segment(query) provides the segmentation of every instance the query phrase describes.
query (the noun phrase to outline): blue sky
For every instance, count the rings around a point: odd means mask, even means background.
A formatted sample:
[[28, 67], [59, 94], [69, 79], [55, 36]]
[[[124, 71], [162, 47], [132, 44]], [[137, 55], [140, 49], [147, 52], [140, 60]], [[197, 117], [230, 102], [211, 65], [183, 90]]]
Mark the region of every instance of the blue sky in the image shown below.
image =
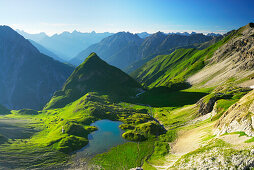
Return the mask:
[[83, 32], [89, 32], [93, 31], [100, 32], [116, 32], [120, 31], [141, 32], [146, 31], [152, 33], [159, 31], [168, 32], [181, 32], [185, 31], [207, 32], [218, 32], [223, 33], [242, 26], [250, 22], [254, 22], [254, 0], [0, 0], [0, 25], [8, 25], [15, 29], [20, 29], [30, 33], [46, 32], [48, 34], [61, 33], [59, 32], [77, 30]]

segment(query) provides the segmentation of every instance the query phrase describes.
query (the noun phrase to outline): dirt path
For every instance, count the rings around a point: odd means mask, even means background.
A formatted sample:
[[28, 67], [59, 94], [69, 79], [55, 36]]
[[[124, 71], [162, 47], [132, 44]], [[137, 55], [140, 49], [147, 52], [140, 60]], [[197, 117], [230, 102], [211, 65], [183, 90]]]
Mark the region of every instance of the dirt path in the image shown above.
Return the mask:
[[166, 162], [164, 165], [160, 166], [156, 166], [154, 165], [155, 168], [159, 170], [163, 170], [168, 169], [182, 156], [197, 149], [203, 144], [206, 143], [201, 139], [208, 133], [207, 131], [207, 127], [212, 126], [212, 124], [206, 124], [206, 125], [195, 128], [194, 129], [186, 130], [179, 132], [179, 136], [176, 141], [171, 144], [171, 154], [167, 156], [166, 157]]
[[245, 141], [248, 141], [246, 140], [253, 138], [251, 137], [243, 136], [239, 136], [239, 134], [229, 134], [231, 135], [226, 135], [218, 137], [218, 138], [223, 140], [228, 143], [232, 144], [234, 149], [245, 149], [254, 145], [254, 142], [250, 143], [245, 143]]
[[179, 137], [171, 146], [171, 153], [174, 154], [179, 155], [183, 155], [190, 152], [195, 150], [199, 148], [202, 141], [201, 138], [207, 133], [203, 131], [200, 131], [200, 129], [194, 129], [182, 133]]
[[[186, 130], [179, 133], [179, 137], [178, 138], [175, 142], [171, 144], [171, 154], [167, 156], [166, 157], [166, 162], [164, 165], [160, 166], [156, 166], [154, 165], [155, 168], [159, 170], [163, 170], [170, 169], [179, 158], [184, 155], [197, 149], [208, 142], [210, 140], [204, 141], [204, 137], [208, 135], [209, 131], [208, 129], [212, 126], [212, 124], [208, 124], [190, 130]], [[228, 143], [232, 144], [234, 149], [243, 149], [248, 147], [252, 147], [254, 144], [254, 142], [250, 143], [246, 143], [244, 142], [252, 137], [243, 136], [239, 136], [239, 134], [232, 134], [230, 135], [226, 135], [218, 137], [218, 138], [223, 140]]]
[[201, 125], [198, 127], [190, 127], [192, 126], [196, 126], [193, 124], [199, 123], [197, 122], [203, 121], [209, 118], [210, 116], [211, 115], [206, 115], [201, 117], [200, 117], [189, 122], [187, 126], [191, 126], [189, 127], [191, 128], [183, 130], [178, 133], [178, 137], [175, 142], [174, 142], [170, 144], [171, 150], [171, 154], [170, 154], [164, 158], [166, 158], [165, 164], [160, 166], [153, 165], [156, 169], [161, 170], [169, 169], [169, 168], [173, 166], [176, 161], [182, 156], [199, 148], [206, 143], [208, 142], [203, 140], [205, 139], [204, 138], [210, 135], [212, 135], [211, 132], [212, 126], [213, 128], [213, 123], [208, 123]]

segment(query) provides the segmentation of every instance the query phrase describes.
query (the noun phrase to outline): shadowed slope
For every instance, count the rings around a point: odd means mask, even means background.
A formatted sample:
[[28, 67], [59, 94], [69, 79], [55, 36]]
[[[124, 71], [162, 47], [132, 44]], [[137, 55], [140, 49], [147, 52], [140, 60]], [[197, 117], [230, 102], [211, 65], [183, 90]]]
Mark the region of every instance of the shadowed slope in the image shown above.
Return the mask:
[[14, 109], [28, 108], [35, 109], [41, 109], [46, 103], [50, 98], [54, 92], [61, 87], [73, 70], [73, 67], [59, 62], [45, 55], [40, 53], [31, 43], [16, 32], [8, 26], [0, 26], [0, 92], [1, 96], [0, 99], [0, 103], [9, 108]]

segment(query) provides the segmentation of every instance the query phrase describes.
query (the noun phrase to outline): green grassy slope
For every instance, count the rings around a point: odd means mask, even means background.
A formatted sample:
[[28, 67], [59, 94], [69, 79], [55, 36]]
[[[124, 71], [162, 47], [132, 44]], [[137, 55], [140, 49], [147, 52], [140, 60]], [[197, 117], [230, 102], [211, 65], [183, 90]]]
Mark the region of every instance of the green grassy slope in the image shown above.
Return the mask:
[[49, 103], [45, 107], [45, 109], [62, 107], [69, 103], [73, 102], [88, 92], [99, 92], [103, 94], [108, 94], [115, 97], [124, 97], [137, 94], [137, 89], [141, 87], [135, 80], [123, 72], [119, 69], [108, 64], [99, 58], [95, 53], [91, 53], [81, 65], [77, 67], [70, 77], [66, 81], [62, 90], [55, 93], [53, 97]]
[[211, 46], [203, 50], [191, 49], [179, 49], [169, 55], [160, 55], [147, 62], [147, 63], [135, 71], [131, 73], [131, 76], [135, 78], [144, 85], [150, 88], [161, 86], [171, 87], [174, 84], [180, 84], [184, 82], [187, 78], [195, 73], [201, 69], [206, 65], [206, 61], [210, 58], [217, 49], [224, 44], [231, 38], [232, 38], [235, 33], [235, 31], [229, 35]]
[[[124, 125], [120, 127], [126, 131], [123, 135], [124, 138], [126, 135], [129, 140], [153, 140], [157, 136], [165, 133], [165, 130], [161, 127], [159, 123], [155, 122], [153, 118], [147, 114], [147, 107], [143, 106], [139, 108], [124, 107], [120, 104], [115, 103], [106, 95], [102, 96], [97, 93], [88, 93], [79, 99], [69, 104], [62, 108], [39, 111], [38, 114], [31, 114], [31, 110], [12, 111], [12, 113], [4, 116], [4, 119], [26, 119], [30, 121], [29, 127], [41, 130], [30, 137], [26, 139], [9, 141], [5, 143], [7, 141], [4, 137], [0, 135], [2, 145], [0, 145], [0, 157], [3, 163], [8, 163], [13, 159], [17, 159], [17, 161], [13, 163], [13, 168], [30, 166], [31, 167], [45, 167], [54, 166], [57, 164], [62, 163], [68, 159], [68, 155], [88, 144], [88, 134], [97, 129], [89, 124], [97, 120], [104, 119], [123, 121]], [[38, 153], [42, 155], [40, 159], [33, 163], [29, 161], [33, 159], [31, 155], [38, 156]], [[149, 152], [138, 156], [141, 160], [152, 152], [150, 150]], [[19, 161], [25, 159], [28, 156], [30, 160], [24, 163]], [[136, 159], [132, 159], [132, 163], [136, 163]], [[145, 152], [141, 147], [139, 152]], [[57, 157], [52, 159], [50, 159], [55, 156]], [[2, 165], [0, 160], [0, 167]], [[23, 154], [19, 154], [17, 153], [25, 153]]]

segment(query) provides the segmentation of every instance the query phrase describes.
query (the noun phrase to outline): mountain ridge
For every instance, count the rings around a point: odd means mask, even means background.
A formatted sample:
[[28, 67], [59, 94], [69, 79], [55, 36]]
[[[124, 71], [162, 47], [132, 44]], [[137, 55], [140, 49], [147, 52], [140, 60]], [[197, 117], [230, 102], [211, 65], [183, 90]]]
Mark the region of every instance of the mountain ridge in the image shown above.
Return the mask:
[[46, 48], [53, 52], [61, 58], [67, 61], [71, 58], [76, 55], [85, 48], [93, 44], [98, 42], [102, 39], [108, 36], [112, 35], [113, 34], [108, 32], [102, 33], [97, 33], [93, 32], [89, 33], [85, 33], [79, 32], [75, 30], [72, 32], [63, 32], [59, 34], [55, 34], [51, 36], [46, 35], [45, 33], [35, 34], [30, 34], [19, 30], [20, 32], [19, 33], [25, 37], [25, 38], [30, 39], [40, 44]]
[[0, 55], [1, 61], [0, 66], [1, 70], [0, 75], [0, 91], [1, 95], [0, 103], [9, 108], [15, 109], [24, 108], [29, 108], [38, 109], [42, 107], [47, 101], [54, 91], [59, 88], [71, 72], [73, 68], [65, 64], [61, 63], [57, 61], [52, 58], [40, 53], [29, 41], [9, 27], [5, 26], [0, 26]]
[[89, 47], [85, 50], [80, 53], [74, 58], [69, 62], [75, 65], [79, 64], [80, 62], [84, 60], [84, 56], [88, 56], [91, 52], [96, 52], [104, 60], [115, 66], [119, 67], [120, 68], [124, 67], [125, 64], [128, 63], [131, 58], [136, 58], [136, 52], [134, 51], [138, 51], [138, 46], [142, 43], [143, 39], [141, 39], [138, 35], [127, 32], [119, 32], [100, 41], [100, 42]]
[[[104, 39], [98, 43], [93, 45], [89, 47], [83, 51], [70, 61], [73, 65], [77, 65], [83, 60], [85, 55], [86, 56], [93, 52], [97, 52], [104, 60], [113, 65], [123, 70], [127, 70], [128, 66], [136, 62], [142, 61], [145, 58], [152, 58], [159, 54], [166, 54], [172, 52], [174, 48], [189, 45], [195, 44], [199, 44], [213, 39], [213, 36], [206, 36], [202, 34], [193, 34], [188, 36], [182, 35], [172, 34], [168, 35], [162, 32], [158, 32], [149, 36], [144, 39], [140, 38], [137, 34], [134, 34], [126, 32], [120, 32]], [[132, 37], [132, 39], [129, 38]]]

